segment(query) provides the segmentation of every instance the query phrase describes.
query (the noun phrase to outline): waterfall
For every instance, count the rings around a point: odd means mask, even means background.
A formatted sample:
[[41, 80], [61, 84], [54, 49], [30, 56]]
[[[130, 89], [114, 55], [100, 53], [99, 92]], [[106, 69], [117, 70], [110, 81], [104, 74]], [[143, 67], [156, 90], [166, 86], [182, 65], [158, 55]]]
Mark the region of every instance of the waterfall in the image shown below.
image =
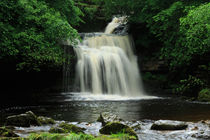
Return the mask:
[[125, 17], [121, 17], [119, 18], [115, 17], [108, 25], [106, 28], [105, 33], [86, 33], [82, 35], [83, 39], [74, 49], [77, 55], [76, 76], [77, 81], [78, 81], [81, 92], [88, 92], [94, 94], [106, 94], [110, 95], [133, 96], [140, 96], [144, 94], [143, 90], [140, 74], [137, 63], [137, 58], [133, 52], [134, 43], [129, 35], [120, 35], [112, 34], [116, 28], [125, 23], [126, 21]]

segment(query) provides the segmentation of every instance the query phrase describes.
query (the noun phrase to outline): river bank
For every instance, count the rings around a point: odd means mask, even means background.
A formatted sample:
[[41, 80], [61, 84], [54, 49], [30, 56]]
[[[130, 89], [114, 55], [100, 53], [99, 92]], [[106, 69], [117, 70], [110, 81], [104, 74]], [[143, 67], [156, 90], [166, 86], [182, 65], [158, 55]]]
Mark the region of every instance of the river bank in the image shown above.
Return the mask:
[[[3, 138], [3, 133], [1, 133], [0, 139], [13, 139], [10, 137], [17, 137], [14, 139], [32, 139], [32, 140], [48, 138], [49, 139], [57, 139], [59, 140], [63, 138], [73, 138], [81, 140], [86, 136], [86, 140], [91, 140], [95, 139], [99, 140], [103, 139], [104, 140], [116, 139], [135, 140], [137, 135], [139, 140], [146, 140], [150, 139], [159, 140], [178, 140], [176, 139], [185, 140], [208, 140], [210, 137], [210, 120], [205, 120], [194, 122], [179, 121], [163, 120], [148, 120], [130, 121], [124, 120], [118, 116], [114, 114], [106, 112], [98, 115], [98, 119], [92, 122], [76, 122], [59, 120], [55, 120], [45, 117], [38, 117], [30, 111], [23, 114], [12, 116], [7, 117], [5, 122], [6, 126], [0, 128], [2, 130], [8, 130], [10, 135]], [[20, 117], [25, 119], [20, 122]], [[26, 118], [28, 114], [31, 118]], [[31, 126], [26, 126], [29, 122]], [[36, 117], [31, 117], [31, 114]], [[131, 131], [127, 131], [128, 128]], [[106, 126], [108, 128], [106, 131]], [[18, 122], [15, 120], [19, 120]], [[111, 134], [113, 135], [106, 135]]]

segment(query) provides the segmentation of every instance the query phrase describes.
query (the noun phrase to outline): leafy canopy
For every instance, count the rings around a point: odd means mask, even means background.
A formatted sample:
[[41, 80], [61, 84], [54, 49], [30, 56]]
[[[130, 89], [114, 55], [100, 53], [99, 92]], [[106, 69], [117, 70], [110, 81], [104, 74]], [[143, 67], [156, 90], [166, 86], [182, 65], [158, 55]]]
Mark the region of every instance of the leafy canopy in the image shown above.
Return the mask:
[[[1, 31], [0, 40], [0, 57], [1, 61], [8, 61], [17, 64], [17, 70], [26, 69], [27, 71], [34, 70], [39, 71], [41, 67], [48, 65], [52, 67], [60, 66], [64, 60], [62, 56], [63, 54], [62, 48], [58, 45], [59, 41], [67, 38], [72, 41], [78, 37], [77, 32], [66, 19], [63, 15], [62, 10], [61, 12], [49, 6], [45, 1], [31, 0], [0, 0], [0, 33]], [[73, 25], [78, 22], [78, 18], [77, 13], [73, 5], [69, 7], [72, 12], [68, 15], [75, 15], [74, 18], [72, 16]], [[70, 0], [70, 4], [74, 3]]]

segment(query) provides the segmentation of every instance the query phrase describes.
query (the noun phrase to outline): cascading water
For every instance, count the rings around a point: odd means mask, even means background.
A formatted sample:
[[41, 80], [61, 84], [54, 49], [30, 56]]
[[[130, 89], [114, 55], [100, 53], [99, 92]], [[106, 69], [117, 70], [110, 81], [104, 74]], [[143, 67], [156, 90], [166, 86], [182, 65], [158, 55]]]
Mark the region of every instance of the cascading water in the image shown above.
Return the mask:
[[132, 38], [128, 35], [120, 35], [112, 34], [115, 29], [126, 22], [125, 17], [117, 18], [116, 17], [107, 25], [105, 33], [89, 33], [83, 34], [83, 41], [76, 47], [74, 49], [77, 55], [77, 59], [78, 59], [76, 68], [77, 76], [77, 80], [80, 86], [81, 92], [88, 92], [94, 94], [107, 94], [111, 95], [132, 96], [140, 96], [144, 94], [143, 89], [137, 63], [137, 58], [134, 54], [132, 49], [133, 45]]

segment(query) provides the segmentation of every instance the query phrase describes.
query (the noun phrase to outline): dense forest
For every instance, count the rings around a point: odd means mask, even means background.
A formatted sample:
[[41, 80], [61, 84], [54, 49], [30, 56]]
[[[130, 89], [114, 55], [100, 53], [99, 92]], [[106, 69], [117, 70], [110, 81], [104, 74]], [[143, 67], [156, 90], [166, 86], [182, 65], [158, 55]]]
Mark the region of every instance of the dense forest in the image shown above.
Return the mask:
[[[62, 72], [62, 65], [70, 58], [70, 63], [74, 64], [75, 58], [74, 53], [65, 56], [62, 42], [68, 39], [74, 47], [75, 40], [80, 38], [78, 33], [82, 32], [97, 31], [103, 30], [107, 22], [111, 20], [114, 15], [127, 15], [129, 23], [129, 33], [133, 36], [135, 43], [136, 53], [140, 59], [138, 64], [142, 67], [143, 81], [158, 81], [160, 87], [164, 89], [170, 89], [171, 93], [192, 97], [201, 101], [210, 101], [210, 83], [209, 79], [210, 69], [210, 5], [209, 0], [144, 0], [63, 0], [9, 0], [1, 0], [0, 3], [0, 60], [1, 68], [3, 72], [2, 77], [5, 76], [5, 72], [20, 73], [26, 74], [31, 73], [38, 75], [44, 72]], [[150, 63], [153, 65], [159, 65], [160, 61], [164, 68], [158, 68], [153, 70], [143, 69]], [[74, 69], [74, 65], [70, 68]]]

